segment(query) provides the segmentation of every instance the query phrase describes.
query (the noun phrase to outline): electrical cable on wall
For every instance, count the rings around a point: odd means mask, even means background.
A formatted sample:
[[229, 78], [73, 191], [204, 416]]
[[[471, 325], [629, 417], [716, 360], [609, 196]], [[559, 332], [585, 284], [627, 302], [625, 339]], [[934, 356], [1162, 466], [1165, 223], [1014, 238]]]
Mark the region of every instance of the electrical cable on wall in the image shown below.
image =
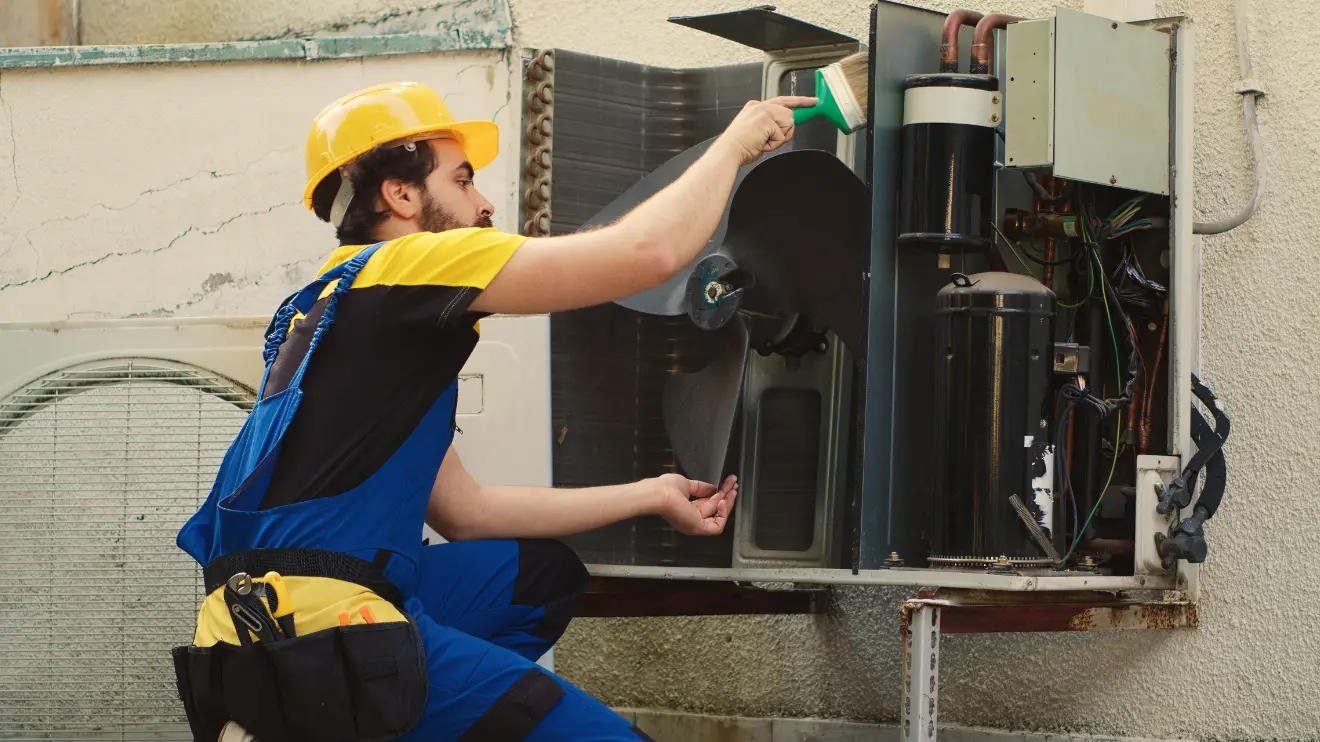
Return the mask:
[[1257, 99], [1267, 94], [1252, 77], [1252, 65], [1248, 45], [1247, 22], [1248, 0], [1235, 0], [1236, 33], [1241, 79], [1238, 92], [1242, 97], [1243, 118], [1254, 166], [1252, 191], [1247, 203], [1240, 212], [1233, 216], [1211, 222], [1195, 223], [1193, 227], [1194, 233], [1207, 235], [1220, 234], [1236, 228], [1246, 222], [1259, 208], [1265, 176], [1265, 158], [1259, 135], [1256, 108]]

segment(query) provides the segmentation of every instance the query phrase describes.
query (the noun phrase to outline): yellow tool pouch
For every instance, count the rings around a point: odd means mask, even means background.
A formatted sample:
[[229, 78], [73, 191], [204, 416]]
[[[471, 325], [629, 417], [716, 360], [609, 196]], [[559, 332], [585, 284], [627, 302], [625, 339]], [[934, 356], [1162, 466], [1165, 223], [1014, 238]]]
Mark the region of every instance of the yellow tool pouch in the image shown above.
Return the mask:
[[264, 549], [242, 552], [217, 559], [205, 568], [208, 595], [200, 609], [194, 643], [172, 649], [179, 693], [195, 740], [216, 740], [224, 724], [234, 720], [262, 742], [383, 742], [407, 733], [423, 713], [428, 689], [424, 647], [414, 622], [402, 608], [402, 597], [371, 563], [341, 554], [314, 550]]

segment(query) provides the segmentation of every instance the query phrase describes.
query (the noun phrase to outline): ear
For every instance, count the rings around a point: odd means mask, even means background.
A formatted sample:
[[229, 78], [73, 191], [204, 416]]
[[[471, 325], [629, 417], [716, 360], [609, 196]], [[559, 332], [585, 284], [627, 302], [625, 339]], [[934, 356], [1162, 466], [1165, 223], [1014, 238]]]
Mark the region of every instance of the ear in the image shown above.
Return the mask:
[[398, 178], [384, 180], [381, 186], [380, 197], [385, 209], [401, 219], [408, 220], [416, 218], [422, 210], [421, 191], [417, 186], [409, 184]]

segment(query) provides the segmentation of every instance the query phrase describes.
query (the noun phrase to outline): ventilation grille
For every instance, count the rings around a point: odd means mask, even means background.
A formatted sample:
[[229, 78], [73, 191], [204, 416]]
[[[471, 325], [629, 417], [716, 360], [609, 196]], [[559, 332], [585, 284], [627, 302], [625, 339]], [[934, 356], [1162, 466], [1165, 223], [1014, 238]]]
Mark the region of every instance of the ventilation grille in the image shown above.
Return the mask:
[[814, 539], [820, 450], [821, 396], [815, 389], [768, 389], [761, 395], [759, 409], [760, 421], [757, 456], [758, 462], [754, 532], [756, 545], [762, 550], [800, 552], [810, 550]]
[[174, 683], [170, 647], [189, 643], [203, 591], [199, 567], [173, 544], [177, 531], [208, 494], [220, 461], [253, 404], [253, 395], [241, 386], [192, 367], [160, 361], [123, 360], [76, 367], [40, 379], [0, 402], [0, 647], [0, 740], [189, 738]]

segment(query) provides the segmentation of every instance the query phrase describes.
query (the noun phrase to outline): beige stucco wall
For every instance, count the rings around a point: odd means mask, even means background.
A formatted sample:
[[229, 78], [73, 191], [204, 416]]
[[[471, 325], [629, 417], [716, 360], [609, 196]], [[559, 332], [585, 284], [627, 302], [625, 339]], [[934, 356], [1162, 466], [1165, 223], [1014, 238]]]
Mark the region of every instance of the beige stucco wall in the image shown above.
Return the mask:
[[[1310, 442], [1320, 439], [1320, 399], [1311, 391], [1320, 341], [1320, 310], [1308, 285], [1320, 262], [1320, 220], [1311, 198], [1320, 183], [1320, 90], [1297, 50], [1309, 48], [1306, 27], [1286, 17], [1310, 6], [1284, 0], [1254, 0], [1250, 21], [1257, 76], [1271, 91], [1259, 114], [1270, 174], [1263, 209], [1246, 227], [1204, 242], [1203, 371], [1234, 417], [1228, 500], [1210, 529], [1211, 561], [1203, 571], [1202, 626], [1197, 632], [946, 638], [941, 708], [945, 721], [986, 726], [1215, 739], [1313, 738], [1320, 734], [1320, 635], [1311, 628], [1320, 600], [1309, 587], [1308, 566], [1320, 533], [1319, 467]], [[328, 237], [291, 202], [300, 185], [299, 143], [287, 137], [324, 98], [326, 70], [278, 72], [276, 79], [253, 68], [246, 87], [190, 92], [183, 105], [214, 108], [218, 120], [189, 130], [156, 84], [189, 74], [181, 70], [146, 71], [127, 85], [107, 85], [99, 74], [49, 72], [2, 76], [0, 114], [15, 121], [14, 147], [0, 134], [0, 160], [19, 164], [17, 178], [0, 171], [0, 205], [10, 203], [21, 184], [21, 201], [0, 220], [0, 284], [69, 269], [16, 290], [0, 290], [0, 317], [56, 317], [188, 310], [195, 313], [261, 310], [283, 292], [265, 284], [314, 265]], [[899, 711], [898, 590], [840, 589], [825, 617], [585, 620], [574, 623], [556, 656], [559, 671], [610, 703], [735, 713], [894, 719]], [[84, 3], [84, 40], [102, 43], [186, 41], [268, 36], [311, 30], [400, 30], [427, 25], [422, 9], [454, 4], [373, 0], [266, 2], [96, 0]], [[511, 0], [518, 40], [524, 46], [556, 46], [657, 64], [698, 65], [756, 59], [747, 49], [664, 22], [667, 16], [750, 6], [730, 0]], [[1161, 13], [1188, 13], [1197, 23], [1196, 209], [1203, 220], [1236, 208], [1249, 193], [1248, 158], [1234, 85], [1237, 71], [1230, 0], [1160, 3]], [[91, 173], [81, 167], [106, 125], [60, 114], [45, 98], [110, 105], [118, 92], [149, 109], [140, 120], [116, 119], [116, 137], [159, 155], [146, 159], [100, 153]], [[865, 0], [779, 0], [782, 12], [865, 38], [869, 3]], [[431, 79], [450, 79], [473, 96], [454, 105], [472, 116], [496, 110], [484, 80], [460, 62], [426, 68]], [[236, 107], [282, 113], [241, 127], [252, 144], [238, 147], [227, 112]], [[98, 279], [134, 272], [150, 275], [150, 293], [112, 292]], [[1030, 15], [1047, 13], [1050, 1], [1010, 0], [971, 7]], [[356, 79], [404, 72], [392, 62], [367, 62]], [[104, 240], [70, 240], [71, 217]], [[507, 160], [487, 178], [503, 172], [510, 202], [516, 165]], [[71, 134], [58, 147], [45, 133], [58, 126]], [[227, 208], [207, 211], [207, 197], [219, 197]], [[320, 82], [304, 92], [308, 73]]]

